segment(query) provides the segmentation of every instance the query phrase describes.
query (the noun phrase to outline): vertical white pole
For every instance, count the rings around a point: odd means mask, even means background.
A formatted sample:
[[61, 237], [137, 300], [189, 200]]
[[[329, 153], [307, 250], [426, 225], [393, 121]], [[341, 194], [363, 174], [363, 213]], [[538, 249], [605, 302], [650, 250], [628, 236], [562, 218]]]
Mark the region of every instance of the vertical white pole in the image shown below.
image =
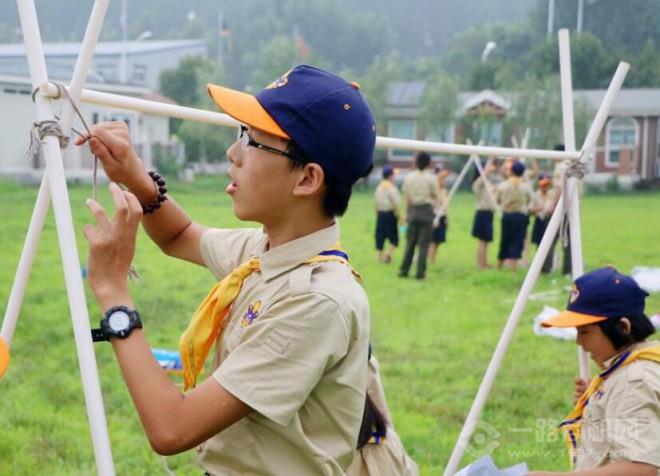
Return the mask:
[[[569, 151], [575, 151], [575, 136], [572, 81], [569, 32], [566, 28], [558, 31], [562, 108], [563, 130], [565, 149]], [[579, 196], [578, 189], [578, 178], [570, 177], [567, 182], [566, 198], [569, 208], [568, 216], [570, 233], [572, 278], [576, 281], [584, 272], [582, 249]], [[581, 378], [586, 380], [590, 379], [589, 356], [579, 344], [577, 347], [579, 374]]]
[[582, 0], [578, 0], [578, 4], [577, 25], [577, 32], [578, 34], [582, 33], [583, 25], [583, 17], [584, 1]]
[[[479, 418], [515, 329], [519, 321], [530, 293], [537, 278], [555, 235], [558, 230], [565, 201], [569, 198], [562, 194], [553, 213], [524, 281], [511, 313], [506, 324], [471, 408], [459, 436], [444, 473], [445, 476], [453, 476], [459, 465]], [[592, 150], [603, 128], [613, 101], [621, 86], [629, 68], [629, 64], [621, 62], [618, 67], [586, 137], [581, 154], [581, 161], [585, 162], [589, 156], [587, 152]]]
[[[90, 332], [89, 319], [77, 252], [76, 241], [59, 143], [55, 136], [47, 136], [42, 143], [47, 165], [49, 186], [53, 194], [53, 204], [67, 291], [74, 331], [90, 428], [93, 442], [98, 473], [102, 475], [114, 475], [114, 469], [95, 358]], [[33, 88], [45, 84], [48, 80], [34, 0], [17, 0]], [[38, 121], [54, 120], [51, 100], [37, 93], [35, 98]]]
[[548, 9], [547, 34], [547, 38], [550, 38], [552, 36], [554, 28], [555, 1], [556, 0], [548, 0]]

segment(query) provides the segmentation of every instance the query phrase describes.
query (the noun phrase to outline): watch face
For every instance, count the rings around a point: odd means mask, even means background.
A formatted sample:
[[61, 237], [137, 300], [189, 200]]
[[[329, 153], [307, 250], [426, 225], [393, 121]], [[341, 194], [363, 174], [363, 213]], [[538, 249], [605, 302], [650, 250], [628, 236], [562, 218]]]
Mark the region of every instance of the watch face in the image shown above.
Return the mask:
[[120, 331], [124, 330], [128, 328], [130, 323], [130, 318], [128, 314], [122, 311], [114, 311], [110, 316], [108, 320], [109, 327], [114, 331]]

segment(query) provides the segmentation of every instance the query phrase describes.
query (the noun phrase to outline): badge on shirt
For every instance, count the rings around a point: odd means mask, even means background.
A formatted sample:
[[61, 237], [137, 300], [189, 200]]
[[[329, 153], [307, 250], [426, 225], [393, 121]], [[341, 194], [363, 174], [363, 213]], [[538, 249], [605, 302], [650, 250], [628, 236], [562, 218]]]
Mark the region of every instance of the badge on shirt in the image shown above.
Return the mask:
[[261, 301], [257, 299], [257, 301], [249, 305], [247, 310], [243, 316], [241, 324], [241, 328], [245, 328], [249, 326], [259, 317], [259, 313], [261, 308]]

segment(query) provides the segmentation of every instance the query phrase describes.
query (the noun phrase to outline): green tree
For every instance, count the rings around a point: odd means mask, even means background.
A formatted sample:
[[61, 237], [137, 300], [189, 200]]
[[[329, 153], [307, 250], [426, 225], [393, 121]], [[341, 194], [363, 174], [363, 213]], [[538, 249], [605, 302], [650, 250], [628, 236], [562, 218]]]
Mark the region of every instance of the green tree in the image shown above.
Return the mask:
[[424, 93], [419, 111], [419, 122], [425, 137], [435, 137], [441, 140], [448, 140], [444, 133], [447, 128], [453, 123], [458, 105], [458, 87], [455, 80], [445, 73], [441, 73], [428, 82]]

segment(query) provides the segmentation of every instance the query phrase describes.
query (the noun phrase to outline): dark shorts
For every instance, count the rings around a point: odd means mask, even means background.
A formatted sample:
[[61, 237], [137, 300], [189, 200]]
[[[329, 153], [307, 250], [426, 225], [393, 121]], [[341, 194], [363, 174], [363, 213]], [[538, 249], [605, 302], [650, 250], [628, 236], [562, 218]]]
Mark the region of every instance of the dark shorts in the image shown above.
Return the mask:
[[439, 221], [438, 226], [433, 228], [432, 237], [432, 242], [436, 244], [444, 243], [446, 240], [447, 220], [446, 216], [442, 216]]
[[482, 241], [489, 242], [493, 241], [493, 218], [494, 214], [492, 210], [477, 210], [474, 217], [473, 225], [471, 235], [476, 238]]
[[527, 228], [529, 221], [528, 215], [521, 213], [502, 213], [502, 226], [500, 246], [498, 257], [499, 260], [510, 259], [521, 259]]
[[540, 217], [535, 217], [532, 231], [532, 235], [531, 240], [534, 244], [539, 245], [545, 232], [550, 220], [550, 217], [543, 219], [538, 218]]
[[375, 237], [377, 250], [382, 250], [384, 246], [385, 240], [389, 240], [392, 245], [397, 246], [399, 241], [398, 228], [398, 221], [394, 211], [384, 212], [379, 211], [377, 217]]

